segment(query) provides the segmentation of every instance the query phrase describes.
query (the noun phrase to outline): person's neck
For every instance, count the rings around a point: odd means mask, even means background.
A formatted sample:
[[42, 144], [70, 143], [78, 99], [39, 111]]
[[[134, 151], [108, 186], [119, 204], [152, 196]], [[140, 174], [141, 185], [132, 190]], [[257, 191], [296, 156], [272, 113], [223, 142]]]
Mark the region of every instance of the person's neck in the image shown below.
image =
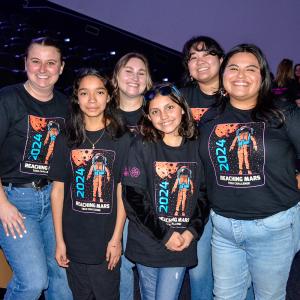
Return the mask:
[[51, 100], [53, 97], [53, 86], [52, 88], [42, 89], [38, 88], [31, 84], [29, 80], [28, 80], [24, 83], [24, 87], [27, 92], [33, 97], [38, 100], [41, 101], [45, 102]]
[[218, 78], [211, 80], [212, 81], [206, 83], [198, 82], [199, 87], [200, 89], [204, 94], [211, 95], [215, 94], [218, 91], [219, 87], [219, 79]]
[[254, 99], [244, 100], [242, 101], [230, 98], [230, 104], [235, 108], [239, 109], [240, 110], [250, 110], [254, 108], [256, 104], [257, 101]]
[[88, 118], [86, 117], [84, 121], [85, 125], [85, 129], [88, 131], [97, 131], [103, 129], [105, 126], [103, 117], [99, 118]]
[[183, 138], [183, 137], [177, 134], [178, 135], [165, 135], [163, 138], [164, 143], [169, 146], [174, 147], [179, 147], [181, 145]]
[[143, 100], [142, 96], [137, 96], [139, 97], [132, 98], [124, 97], [120, 98], [120, 103], [119, 107], [122, 111], [129, 112], [138, 110], [142, 105]]

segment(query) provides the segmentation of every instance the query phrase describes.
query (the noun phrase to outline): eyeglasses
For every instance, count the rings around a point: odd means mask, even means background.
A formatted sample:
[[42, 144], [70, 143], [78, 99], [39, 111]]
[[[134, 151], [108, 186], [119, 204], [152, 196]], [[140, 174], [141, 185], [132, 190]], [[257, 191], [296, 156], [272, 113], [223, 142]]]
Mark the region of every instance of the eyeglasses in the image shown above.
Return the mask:
[[158, 86], [153, 89], [151, 89], [145, 93], [144, 98], [145, 102], [150, 101], [155, 98], [156, 95], [159, 94], [163, 96], [167, 96], [173, 93], [177, 96], [180, 97], [181, 95], [179, 90], [173, 85], [161, 85], [159, 86]]

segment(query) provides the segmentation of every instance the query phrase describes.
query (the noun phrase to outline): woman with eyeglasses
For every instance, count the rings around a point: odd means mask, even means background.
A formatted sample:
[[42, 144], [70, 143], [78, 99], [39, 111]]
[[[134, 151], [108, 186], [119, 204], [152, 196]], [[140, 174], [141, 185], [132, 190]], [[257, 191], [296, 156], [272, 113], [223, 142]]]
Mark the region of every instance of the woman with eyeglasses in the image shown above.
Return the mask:
[[141, 137], [136, 138], [130, 149], [123, 179], [123, 194], [126, 210], [129, 220], [129, 225], [126, 256], [137, 264], [140, 281], [142, 299], [177, 300], [186, 268], [197, 264], [196, 240], [201, 236], [207, 215], [207, 208], [203, 181], [202, 164], [200, 160], [196, 126], [186, 102], [175, 86], [171, 84], [160, 84], [147, 92], [144, 97], [145, 105], [144, 109], [145, 113], [141, 125]]
[[[123, 124], [135, 135], [139, 132], [139, 122], [143, 114], [143, 93], [151, 87], [152, 83], [148, 61], [146, 57], [142, 54], [134, 52], [130, 52], [121, 57], [116, 64], [111, 81], [113, 87], [112, 100], [112, 105], [115, 107], [119, 117]], [[134, 299], [134, 277], [133, 270], [134, 264], [127, 259], [123, 254], [122, 257], [120, 290], [120, 299], [123, 300]], [[123, 247], [125, 250], [126, 246], [128, 227], [128, 221], [126, 221], [123, 234]]]
[[214, 279], [214, 299], [245, 299], [248, 287], [252, 280], [256, 300], [285, 300], [287, 280], [293, 258], [300, 246], [300, 196], [295, 175], [295, 158], [300, 156], [300, 137], [298, 130], [300, 123], [300, 109], [292, 107], [283, 111], [275, 107], [272, 94], [270, 74], [266, 58], [257, 46], [250, 44], [241, 44], [230, 50], [225, 57], [220, 69], [220, 88], [217, 107], [207, 113], [202, 121], [200, 151], [207, 178], [207, 192], [211, 207], [211, 217], [213, 225], [212, 244], [212, 259]]
[[[0, 93], [0, 175], [1, 179], [0, 188], [0, 245], [13, 271], [13, 276], [8, 286], [4, 299], [22, 299], [27, 300], [38, 299], [44, 290], [47, 299], [53, 300], [60, 299], [72, 299], [64, 269], [57, 265], [54, 257], [55, 253], [55, 239], [50, 201], [51, 183], [46, 179], [51, 164], [53, 148], [55, 147], [56, 137], [63, 128], [67, 116], [68, 104], [67, 98], [53, 88], [63, 71], [64, 66], [61, 49], [57, 41], [47, 37], [32, 39], [25, 56], [26, 82], [3, 88]], [[54, 130], [53, 124], [57, 124]]]

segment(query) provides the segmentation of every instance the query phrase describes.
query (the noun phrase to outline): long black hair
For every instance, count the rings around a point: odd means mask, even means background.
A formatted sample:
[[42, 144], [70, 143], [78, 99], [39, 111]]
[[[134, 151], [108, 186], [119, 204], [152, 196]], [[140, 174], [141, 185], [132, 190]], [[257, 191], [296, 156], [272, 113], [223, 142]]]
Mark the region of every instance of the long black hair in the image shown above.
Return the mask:
[[[73, 85], [73, 93], [71, 98], [70, 109], [70, 119], [67, 125], [67, 129], [66, 134], [69, 147], [78, 146], [84, 142], [86, 138], [86, 133], [85, 129], [84, 116], [80, 108], [78, 101], [78, 90], [81, 82], [84, 77], [89, 76], [94, 76], [100, 79], [103, 83], [109, 95], [111, 95], [111, 91], [112, 89], [109, 80], [104, 76], [100, 74], [98, 70], [91, 68], [84, 68], [79, 71]], [[104, 111], [104, 118], [105, 130], [113, 137], [117, 137], [121, 136], [125, 132], [124, 128], [121, 123], [116, 117], [116, 113], [114, 107], [108, 102]]]
[[265, 56], [259, 47], [253, 44], [239, 44], [231, 49], [225, 56], [220, 68], [219, 75], [219, 90], [217, 94], [216, 106], [220, 108], [220, 112], [224, 111], [226, 105], [230, 99], [230, 95], [228, 95], [224, 88], [223, 79], [224, 72], [226, 68], [231, 57], [238, 53], [250, 53], [254, 55], [258, 61], [261, 77], [262, 79], [257, 99], [257, 103], [251, 113], [252, 119], [255, 121], [275, 122], [279, 127], [284, 121], [284, 116], [280, 109], [276, 108], [274, 104], [272, 92], [271, 91], [272, 87], [272, 83], [271, 79], [269, 66]]

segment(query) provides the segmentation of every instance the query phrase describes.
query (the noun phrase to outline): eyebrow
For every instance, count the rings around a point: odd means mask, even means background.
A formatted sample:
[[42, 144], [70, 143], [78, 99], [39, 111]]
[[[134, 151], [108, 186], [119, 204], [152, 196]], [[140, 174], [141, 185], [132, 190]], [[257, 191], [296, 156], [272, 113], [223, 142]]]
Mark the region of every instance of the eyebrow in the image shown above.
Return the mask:
[[[134, 70], [134, 68], [130, 66], [124, 66], [124, 68], [128, 68]], [[141, 68], [137, 70], [140, 71], [145, 71], [146, 73], [146, 69], [142, 68]]]
[[[99, 87], [95, 89], [98, 90], [105, 90], [106, 92], [106, 88], [104, 87]], [[79, 88], [78, 91], [87, 90], [90, 88], [82, 87], [84, 88]]]
[[[251, 67], [253, 67], [257, 69], [261, 69], [257, 66], [252, 64], [251, 65], [247, 65], [246, 68]], [[235, 64], [231, 64], [226, 67], [229, 67], [234, 66], [239, 67], [239, 65]]]

